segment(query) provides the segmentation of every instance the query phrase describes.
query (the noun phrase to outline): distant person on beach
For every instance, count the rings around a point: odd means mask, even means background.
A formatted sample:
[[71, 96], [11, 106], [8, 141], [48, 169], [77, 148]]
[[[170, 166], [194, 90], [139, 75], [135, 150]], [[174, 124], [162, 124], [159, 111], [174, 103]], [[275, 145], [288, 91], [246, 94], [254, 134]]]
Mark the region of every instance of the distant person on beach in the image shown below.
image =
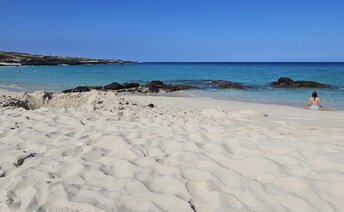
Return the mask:
[[323, 108], [320, 102], [320, 97], [319, 99], [318, 95], [316, 91], [313, 91], [312, 95], [309, 100], [309, 104], [305, 107], [306, 109], [315, 110], [323, 110]]

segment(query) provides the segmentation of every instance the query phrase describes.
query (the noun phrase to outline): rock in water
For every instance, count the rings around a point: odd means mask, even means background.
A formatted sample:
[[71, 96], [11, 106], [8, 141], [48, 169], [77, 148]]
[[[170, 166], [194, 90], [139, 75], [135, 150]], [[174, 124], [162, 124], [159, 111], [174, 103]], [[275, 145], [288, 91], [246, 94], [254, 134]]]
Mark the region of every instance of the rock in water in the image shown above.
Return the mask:
[[181, 90], [185, 90], [194, 88], [193, 86], [187, 85], [169, 85], [168, 90], [167, 88], [167, 92], [171, 92]]
[[93, 90], [99, 90], [103, 88], [99, 86], [79, 86], [73, 89], [68, 89], [63, 91], [63, 93], [67, 93], [80, 92], [87, 92]]
[[95, 86], [79, 86], [73, 89], [68, 89], [63, 91], [63, 93], [82, 92], [87, 92], [93, 90], [102, 90], [104, 91], [115, 90], [119, 92], [124, 92], [128, 91], [135, 92], [156, 93], [161, 92], [159, 91], [171, 92], [179, 90], [191, 89], [194, 86], [184, 85], [176, 85], [166, 84], [160, 81], [151, 81], [145, 85], [141, 86], [137, 83], [125, 83], [121, 84], [116, 82], [103, 86], [105, 87]]
[[148, 83], [144, 86], [148, 88], [148, 92], [155, 93], [157, 93], [162, 90], [166, 92], [171, 92], [179, 90], [184, 90], [193, 88], [193, 86], [185, 85], [178, 85], [166, 84], [161, 81], [152, 81]]
[[329, 85], [316, 82], [312, 81], [295, 81], [289, 78], [285, 77], [280, 77], [277, 82], [272, 82], [272, 86], [276, 88], [326, 88], [330, 87]]
[[122, 86], [120, 83], [114, 82], [113, 83], [103, 86], [105, 87], [97, 86], [79, 86], [73, 89], [68, 89], [63, 91], [63, 93], [81, 92], [88, 92], [92, 90], [105, 90], [103, 91], [112, 90], [119, 90], [123, 89], [136, 88], [140, 86], [138, 83], [124, 83]]
[[105, 85], [103, 88], [103, 90], [117, 90], [124, 89], [124, 86], [116, 82], [114, 82], [108, 85]]
[[123, 83], [122, 85], [124, 89], [138, 88], [140, 85], [139, 83]]
[[152, 81], [150, 82], [145, 85], [148, 89], [148, 91], [154, 93], [158, 93], [160, 89], [162, 89], [166, 88], [167, 85], [160, 81]]
[[213, 80], [212, 82], [211, 80], [211, 85], [216, 88], [223, 89], [245, 89], [248, 88], [238, 83], [234, 83], [229, 81], [221, 80]]

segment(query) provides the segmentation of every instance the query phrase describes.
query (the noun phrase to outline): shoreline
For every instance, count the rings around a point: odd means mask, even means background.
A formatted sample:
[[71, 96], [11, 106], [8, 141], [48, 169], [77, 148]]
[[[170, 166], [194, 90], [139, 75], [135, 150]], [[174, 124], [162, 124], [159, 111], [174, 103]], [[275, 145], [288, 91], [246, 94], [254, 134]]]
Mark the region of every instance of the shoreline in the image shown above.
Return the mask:
[[[188, 98], [204, 100], [211, 100], [209, 101], [215, 100], [231, 102], [245, 103], [249, 103], [263, 105], [269, 105], [284, 106], [289, 107], [298, 108], [297, 106], [293, 105], [286, 105], [275, 103], [267, 103], [257, 102], [246, 100], [248, 101], [242, 100], [238, 100], [224, 99], [212, 97], [191, 96], [191, 95], [186, 94], [184, 91], [180, 92], [176, 91], [176, 92], [160, 94], [141, 94], [121, 93], [122, 97], [123, 96], [131, 98], [130, 96], [139, 97], [157, 97], [178, 98]], [[46, 91], [27, 92], [17, 91], [13, 91], [6, 89], [0, 87], [0, 95], [10, 95], [17, 94], [19, 95], [24, 93], [33, 94], [37, 92], [44, 92]], [[54, 92], [52, 93], [58, 94], [62, 94], [62, 92]]]
[[[236, 99], [222, 98], [211, 96], [201, 96], [193, 95], [192, 92], [186, 91], [176, 91], [168, 93], [148, 94], [133, 94], [129, 92], [125, 92], [121, 93], [121, 95], [126, 96], [151, 97], [160, 97], [158, 96], [165, 97], [179, 97], [183, 98], [202, 99], [212, 101], [218, 101], [216, 100], [231, 102], [235, 102], [249, 104], [268, 105], [272, 105], [289, 107], [294, 108], [303, 109], [307, 102], [306, 101], [304, 105], [300, 104], [284, 104], [276, 102], [263, 102], [251, 100]], [[0, 86], [0, 95], [4, 95], [19, 94], [25, 93], [32, 94], [36, 92], [46, 92], [44, 91], [26, 92], [15, 90], [17, 89], [10, 90]], [[344, 111], [344, 108], [335, 108], [335, 111], [329, 111], [331, 112]], [[63, 92], [52, 92], [57, 94], [61, 94]], [[325, 112], [323, 111], [318, 111], [321, 112]]]
[[[267, 104], [289, 105], [295, 107], [306, 105], [313, 90], [317, 90], [325, 108], [335, 108], [338, 110], [344, 110], [344, 106], [342, 78], [343, 65], [312, 65], [300, 63], [302, 65], [296, 65], [293, 63], [287, 66], [283, 65], [245, 65], [241, 66], [229, 65], [217, 65], [212, 63], [208, 65], [188, 63], [174, 66], [173, 63], [169, 63], [165, 66], [160, 66], [154, 63], [149, 63], [144, 65], [122, 66], [115, 66], [107, 65], [103, 67], [92, 66], [74, 67], [65, 67], [61, 66], [57, 67], [30, 67], [10, 69], [4, 69], [4, 76], [3, 83], [14, 83], [21, 87], [19, 90], [23, 91], [26, 89], [30, 91], [43, 90], [45, 89], [50, 92], [73, 89], [80, 86], [95, 86], [103, 87], [113, 82], [126, 83], [138, 83], [143, 86], [153, 80], [157, 79], [167, 84], [191, 85], [198, 89], [194, 92], [201, 98], [225, 99], [248, 102], [257, 102]], [[281, 83], [286, 83], [292, 80], [294, 85], [301, 82], [304, 84], [312, 81], [317, 85], [319, 83], [330, 86], [329, 88], [321, 88], [317, 89], [305, 88], [275, 88], [275, 84], [280, 82], [280, 78], [289, 78], [289, 81], [284, 79]], [[243, 91], [231, 89], [217, 89], [221, 84], [212, 84], [211, 81], [226, 81], [241, 85], [245, 88]], [[250, 73], [249, 78], [245, 77], [244, 72]], [[184, 76], [183, 70], [188, 70]], [[162, 73], [166, 71], [166, 75]], [[305, 73], [300, 75], [297, 73]]]

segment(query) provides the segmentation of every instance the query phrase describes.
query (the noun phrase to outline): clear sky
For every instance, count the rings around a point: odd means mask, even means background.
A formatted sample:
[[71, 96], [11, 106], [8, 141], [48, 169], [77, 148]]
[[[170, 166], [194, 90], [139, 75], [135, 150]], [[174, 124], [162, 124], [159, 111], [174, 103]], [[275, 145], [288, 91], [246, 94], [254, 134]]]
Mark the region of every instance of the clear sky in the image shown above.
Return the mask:
[[15, 51], [44, 54], [123, 59], [142, 61], [344, 61], [344, 0], [168, 0], [35, 0], [0, 0], [0, 50]]

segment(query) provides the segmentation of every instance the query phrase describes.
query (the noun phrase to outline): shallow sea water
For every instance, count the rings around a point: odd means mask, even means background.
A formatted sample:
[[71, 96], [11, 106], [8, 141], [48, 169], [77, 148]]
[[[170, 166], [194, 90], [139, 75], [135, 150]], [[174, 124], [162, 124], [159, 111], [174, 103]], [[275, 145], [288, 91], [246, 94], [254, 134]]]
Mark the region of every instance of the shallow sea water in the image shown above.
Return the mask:
[[[324, 105], [328, 107], [335, 107], [338, 109], [344, 109], [344, 63], [144, 63], [140, 64], [118, 65], [91, 65], [69, 66], [33, 66], [11, 67], [0, 67], [0, 88], [16, 91], [26, 91], [30, 92], [39, 90], [54, 91], [62, 91], [63, 89], [75, 87], [81, 85], [104, 85], [115, 81], [120, 83], [127, 82], [136, 82], [143, 83], [153, 80], [161, 80], [169, 83], [178, 84], [190, 84], [201, 87], [201, 90], [188, 91], [190, 95], [208, 98], [216, 98], [291, 105], [302, 105], [306, 104], [313, 89], [278, 89], [270, 87], [270, 83], [277, 80], [281, 76], [289, 77], [295, 80], [310, 80], [328, 84], [332, 86], [331, 88], [317, 90]], [[253, 88], [244, 91], [238, 90], [220, 90], [207, 87], [208, 80], [225, 80], [242, 83]]]

